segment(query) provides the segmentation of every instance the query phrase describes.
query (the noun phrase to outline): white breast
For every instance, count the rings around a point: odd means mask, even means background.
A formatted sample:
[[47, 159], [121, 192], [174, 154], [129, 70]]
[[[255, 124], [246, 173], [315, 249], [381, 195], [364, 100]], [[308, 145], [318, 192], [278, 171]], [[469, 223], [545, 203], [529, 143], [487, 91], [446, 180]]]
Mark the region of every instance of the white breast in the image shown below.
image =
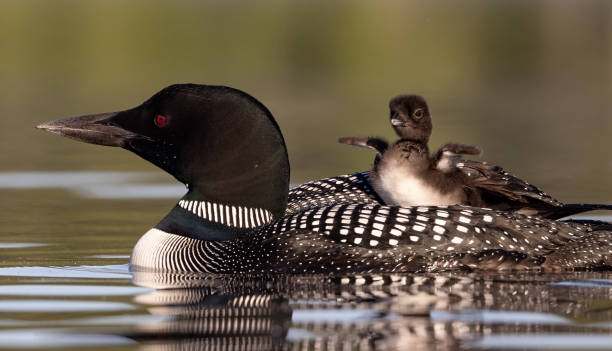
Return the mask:
[[428, 185], [417, 175], [412, 172], [406, 171], [406, 168], [389, 166], [385, 171], [379, 172], [378, 176], [373, 182], [373, 186], [381, 198], [389, 205], [409, 206], [446, 205], [452, 205], [461, 203], [462, 199], [461, 189], [447, 193], [443, 193]]

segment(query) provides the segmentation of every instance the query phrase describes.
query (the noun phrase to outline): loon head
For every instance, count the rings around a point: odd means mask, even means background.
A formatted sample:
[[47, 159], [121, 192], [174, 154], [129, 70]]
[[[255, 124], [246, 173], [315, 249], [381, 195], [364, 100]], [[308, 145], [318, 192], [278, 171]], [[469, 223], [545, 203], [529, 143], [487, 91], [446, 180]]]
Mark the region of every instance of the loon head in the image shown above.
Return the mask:
[[420, 142], [427, 143], [432, 131], [432, 121], [428, 106], [424, 98], [417, 95], [399, 95], [390, 100], [389, 104], [390, 114], [390, 121], [396, 134], [403, 139], [408, 139]]
[[[227, 207], [227, 211], [238, 209], [257, 209], [265, 213], [267, 220], [281, 216], [286, 207], [289, 182], [289, 164], [285, 144], [279, 128], [268, 109], [253, 97], [239, 90], [227, 87], [189, 84], [179, 84], [165, 88], [137, 107], [118, 112], [82, 116], [58, 120], [41, 124], [37, 128], [88, 143], [121, 147], [133, 152], [169, 173], [188, 187], [189, 191], [182, 203], [187, 207], [194, 207], [197, 201]], [[183, 227], [198, 227], [200, 223], [189, 223], [199, 218], [182, 218]], [[168, 216], [185, 217], [178, 206]], [[176, 231], [189, 231], [190, 229], [172, 228]], [[219, 212], [226, 208], [220, 207]]]

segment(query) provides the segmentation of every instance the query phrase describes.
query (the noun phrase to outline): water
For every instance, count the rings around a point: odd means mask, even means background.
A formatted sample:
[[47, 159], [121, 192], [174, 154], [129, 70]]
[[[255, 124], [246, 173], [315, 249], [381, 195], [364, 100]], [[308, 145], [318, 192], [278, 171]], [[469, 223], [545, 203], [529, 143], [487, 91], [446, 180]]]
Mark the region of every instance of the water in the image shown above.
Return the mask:
[[[485, 0], [385, 2], [327, 1], [292, 2], [196, 1], [83, 1], [0, 1], [0, 116], [0, 335], [0, 349], [232, 349], [270, 349], [281, 344], [288, 349], [523, 349], [610, 349], [611, 273], [524, 274], [449, 274], [378, 277], [244, 277], [240, 279], [131, 275], [126, 264], [138, 238], [165, 215], [185, 189], [147, 163], [126, 151], [78, 143], [33, 129], [40, 122], [81, 114], [114, 111], [136, 106], [166, 85], [183, 82], [229, 85], [251, 93], [270, 109], [280, 125], [289, 149], [292, 181], [298, 182], [367, 169], [373, 154], [336, 144], [339, 136], [372, 135], [395, 138], [388, 123], [387, 100], [399, 93], [421, 93], [430, 103], [435, 124], [431, 148], [453, 140], [482, 146], [485, 160], [501, 165], [566, 202], [612, 202], [611, 143], [612, 2], [599, 0], [490, 2]], [[130, 172], [95, 172], [91, 170], [117, 170]]]
[[[612, 349], [612, 272], [581, 272], [552, 274], [526, 273], [460, 273], [354, 276], [215, 276], [130, 273], [127, 265], [132, 247], [138, 238], [168, 211], [185, 189], [162, 181], [157, 174], [110, 172], [0, 173], [0, 224], [0, 349], [174, 350], [195, 349], [236, 349], [247, 350], [290, 349], [377, 350], [412, 349]], [[99, 191], [99, 189], [125, 189], [118, 192]]]

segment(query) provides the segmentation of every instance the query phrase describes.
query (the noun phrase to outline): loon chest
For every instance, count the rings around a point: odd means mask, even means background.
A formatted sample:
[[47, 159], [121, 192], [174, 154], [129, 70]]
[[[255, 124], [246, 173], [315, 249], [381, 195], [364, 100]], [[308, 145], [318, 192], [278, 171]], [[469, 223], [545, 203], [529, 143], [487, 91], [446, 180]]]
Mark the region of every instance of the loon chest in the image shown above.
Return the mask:
[[[263, 267], [269, 263], [262, 258], [258, 249], [269, 253], [270, 248], [261, 244], [262, 238], [259, 228], [272, 221], [272, 213], [265, 209], [229, 205], [200, 200], [181, 199], [167, 217], [142, 236], [134, 248], [130, 261], [131, 266], [137, 270], [154, 270], [175, 272], [182, 271], [210, 273], [233, 273], [250, 271], [254, 266]], [[242, 240], [241, 235], [250, 235], [250, 240]]]
[[381, 162], [378, 168], [375, 176], [372, 180], [373, 186], [378, 194], [386, 204], [391, 205], [409, 206], [438, 205], [436, 206], [459, 204], [463, 203], [465, 199], [465, 195], [461, 188], [456, 188], [449, 191], [444, 191], [439, 187], [435, 186], [432, 180], [427, 178], [427, 175], [404, 165], [399, 161], [392, 161], [390, 162]]

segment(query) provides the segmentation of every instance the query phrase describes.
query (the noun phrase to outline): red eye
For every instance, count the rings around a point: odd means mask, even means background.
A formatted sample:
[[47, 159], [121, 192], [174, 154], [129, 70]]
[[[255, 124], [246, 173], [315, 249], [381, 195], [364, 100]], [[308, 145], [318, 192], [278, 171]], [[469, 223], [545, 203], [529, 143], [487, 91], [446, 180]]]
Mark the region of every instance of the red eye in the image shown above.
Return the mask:
[[160, 114], [156, 116], [154, 122], [155, 120], [155, 124], [159, 127], [164, 127], [167, 123], [167, 117], [163, 115]]

